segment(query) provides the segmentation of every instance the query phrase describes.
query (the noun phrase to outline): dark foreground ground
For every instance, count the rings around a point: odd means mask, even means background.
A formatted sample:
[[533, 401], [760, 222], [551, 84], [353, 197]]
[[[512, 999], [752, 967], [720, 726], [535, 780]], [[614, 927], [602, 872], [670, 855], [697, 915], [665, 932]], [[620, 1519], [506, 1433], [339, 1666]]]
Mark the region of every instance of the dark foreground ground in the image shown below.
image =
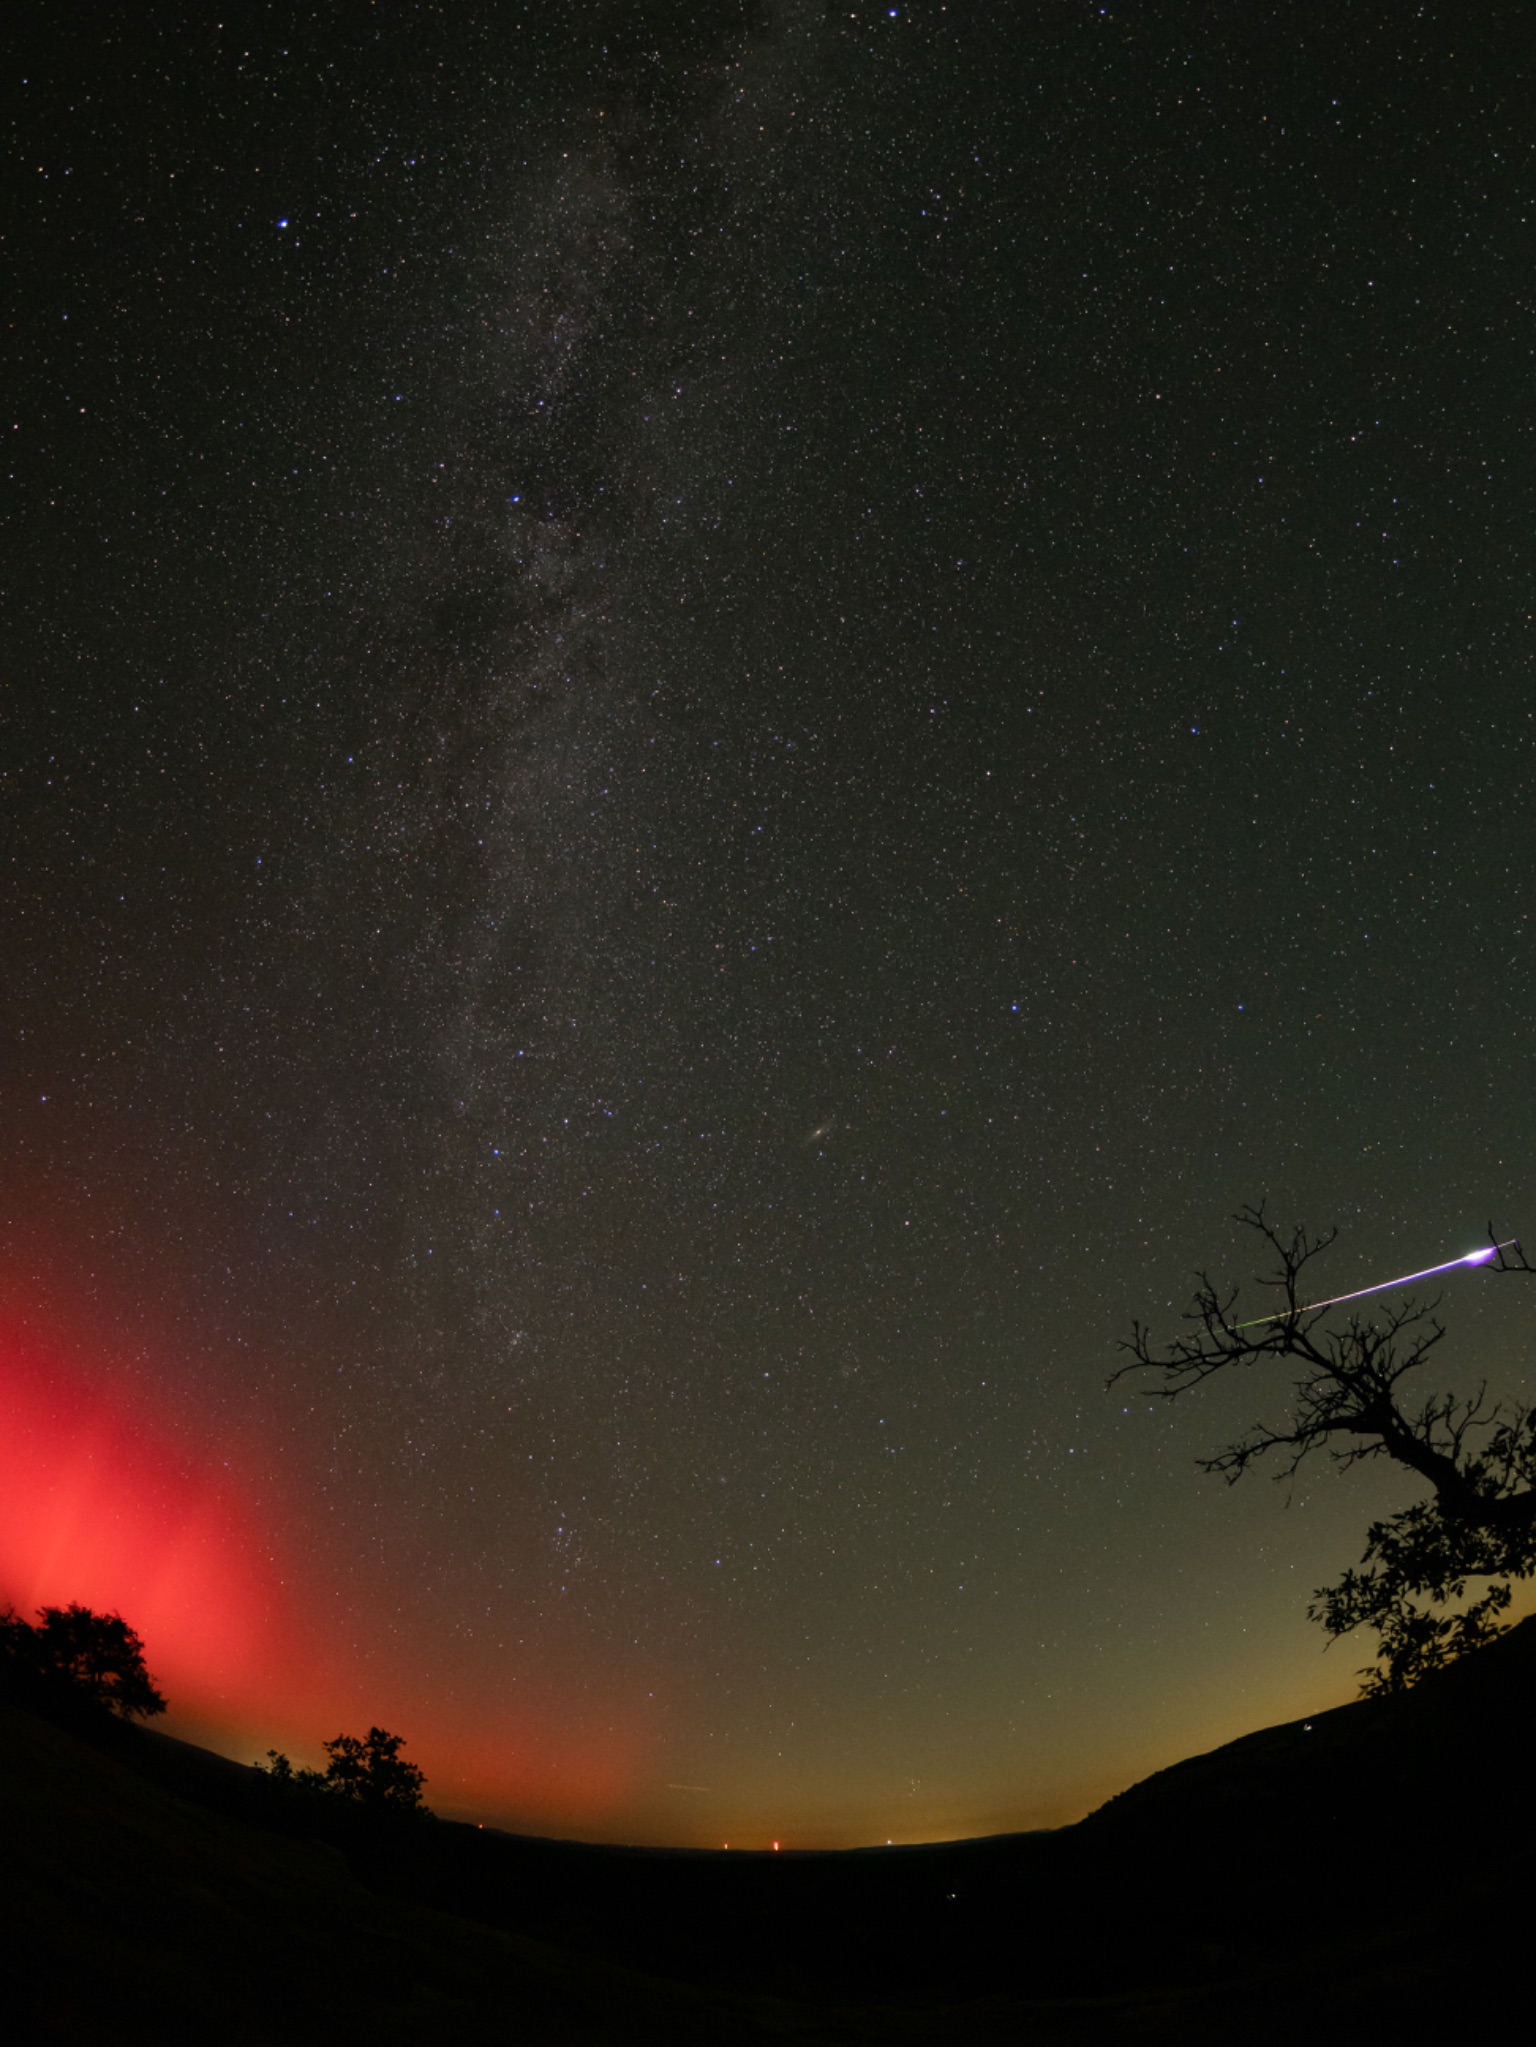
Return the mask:
[[257, 1773], [139, 1729], [73, 1733], [11, 1705], [0, 1706], [0, 2035], [24, 2043], [514, 2043], [930, 2043], [1409, 2041], [1443, 2035], [1489, 2038], [1529, 1938], [1536, 1621], [1402, 1698], [1361, 1703], [1255, 1735], [1156, 1775], [1069, 1830], [925, 1848], [772, 1856], [601, 1849], [530, 1840], [440, 1822], [380, 1833], [297, 1815]]

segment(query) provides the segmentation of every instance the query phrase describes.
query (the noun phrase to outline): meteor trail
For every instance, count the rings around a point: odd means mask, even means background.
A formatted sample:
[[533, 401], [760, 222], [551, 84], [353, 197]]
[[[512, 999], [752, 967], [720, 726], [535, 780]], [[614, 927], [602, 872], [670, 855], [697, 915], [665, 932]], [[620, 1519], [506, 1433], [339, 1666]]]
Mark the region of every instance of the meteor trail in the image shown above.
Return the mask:
[[1269, 1322], [1311, 1312], [1386, 1290], [1411, 1284], [1424, 1278], [1465, 1266], [1480, 1266], [1492, 1259], [1502, 1250], [1514, 1246], [1518, 1240], [1512, 1239], [1487, 1245], [1455, 1259], [1380, 1283], [1293, 1309], [1289, 1309], [1245, 1321], [1233, 1326], [1238, 1329], [1260, 1326]]

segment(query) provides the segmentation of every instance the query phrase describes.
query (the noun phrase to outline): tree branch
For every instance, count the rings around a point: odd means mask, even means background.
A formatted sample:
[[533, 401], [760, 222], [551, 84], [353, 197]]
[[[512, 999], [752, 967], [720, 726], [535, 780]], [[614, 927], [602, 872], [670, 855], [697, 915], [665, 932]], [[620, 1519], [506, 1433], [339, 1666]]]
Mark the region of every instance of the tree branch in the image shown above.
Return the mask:
[[[1472, 1527], [1509, 1531], [1536, 1526], [1536, 1471], [1527, 1470], [1522, 1446], [1536, 1418], [1487, 1404], [1485, 1387], [1470, 1402], [1434, 1393], [1414, 1407], [1404, 1402], [1404, 1382], [1423, 1365], [1446, 1334], [1430, 1303], [1408, 1300], [1372, 1320], [1353, 1312], [1342, 1328], [1328, 1327], [1329, 1307], [1308, 1308], [1301, 1275], [1336, 1239], [1332, 1230], [1314, 1237], [1301, 1227], [1286, 1236], [1271, 1225], [1262, 1205], [1242, 1209], [1235, 1220], [1258, 1233], [1277, 1259], [1277, 1269], [1261, 1283], [1281, 1294], [1283, 1307], [1266, 1318], [1237, 1319], [1238, 1289], [1221, 1290], [1202, 1272], [1186, 1321], [1193, 1329], [1158, 1349], [1147, 1326], [1138, 1322], [1122, 1347], [1132, 1359], [1110, 1377], [1112, 1386], [1131, 1373], [1156, 1373], [1162, 1382], [1145, 1388], [1151, 1397], [1177, 1399], [1223, 1371], [1294, 1365], [1287, 1424], [1260, 1423], [1200, 1465], [1232, 1482], [1270, 1452], [1287, 1453], [1279, 1477], [1291, 1476], [1310, 1453], [1321, 1448], [1344, 1466], [1383, 1455], [1428, 1482], [1443, 1515]], [[1489, 1227], [1495, 1254], [1486, 1271], [1534, 1271], [1518, 1242], [1500, 1244]], [[1492, 1438], [1478, 1455], [1475, 1438], [1485, 1430]]]

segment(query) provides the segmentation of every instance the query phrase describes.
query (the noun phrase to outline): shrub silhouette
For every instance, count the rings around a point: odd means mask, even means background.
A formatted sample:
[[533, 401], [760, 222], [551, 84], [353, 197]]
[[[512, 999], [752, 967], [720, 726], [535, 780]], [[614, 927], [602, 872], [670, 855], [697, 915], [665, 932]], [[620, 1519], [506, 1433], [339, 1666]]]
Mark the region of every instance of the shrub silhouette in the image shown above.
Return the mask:
[[346, 1800], [378, 1813], [424, 1813], [424, 1773], [399, 1755], [405, 1738], [374, 1726], [363, 1739], [343, 1734], [323, 1745], [330, 1760], [325, 1772], [294, 1768], [288, 1756], [270, 1749], [267, 1764], [257, 1764], [275, 1782], [301, 1794]]
[[166, 1712], [166, 1702], [146, 1670], [142, 1642], [136, 1631], [116, 1612], [100, 1614], [75, 1601], [65, 1608], [46, 1606], [38, 1609], [39, 1625], [34, 1627], [8, 1607], [0, 1617], [0, 1662], [11, 1681], [43, 1704], [84, 1701], [124, 1718], [147, 1718]]

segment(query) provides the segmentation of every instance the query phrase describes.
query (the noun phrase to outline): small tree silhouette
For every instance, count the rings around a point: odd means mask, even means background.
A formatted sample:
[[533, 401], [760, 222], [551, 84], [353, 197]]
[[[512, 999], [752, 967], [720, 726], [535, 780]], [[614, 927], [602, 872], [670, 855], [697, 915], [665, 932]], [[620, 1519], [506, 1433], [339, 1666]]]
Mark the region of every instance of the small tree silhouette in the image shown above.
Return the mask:
[[425, 1779], [422, 1770], [401, 1758], [404, 1738], [374, 1726], [363, 1739], [343, 1734], [324, 1744], [329, 1760], [326, 1770], [295, 1769], [287, 1755], [269, 1749], [267, 1763], [256, 1766], [278, 1784], [303, 1795], [319, 1795], [347, 1800], [375, 1812], [420, 1814], [426, 1810], [422, 1794]]
[[146, 1670], [142, 1640], [117, 1612], [100, 1614], [75, 1601], [66, 1608], [49, 1606], [38, 1609], [40, 1625], [33, 1627], [8, 1608], [0, 1618], [0, 1656], [8, 1670], [31, 1681], [32, 1688], [43, 1696], [81, 1698], [122, 1717], [148, 1718], [166, 1712], [166, 1702]]
[[425, 1780], [421, 1769], [399, 1757], [404, 1738], [373, 1726], [364, 1740], [342, 1734], [324, 1745], [330, 1758], [326, 1774], [327, 1784], [339, 1794], [376, 1809], [422, 1811], [422, 1789]]

